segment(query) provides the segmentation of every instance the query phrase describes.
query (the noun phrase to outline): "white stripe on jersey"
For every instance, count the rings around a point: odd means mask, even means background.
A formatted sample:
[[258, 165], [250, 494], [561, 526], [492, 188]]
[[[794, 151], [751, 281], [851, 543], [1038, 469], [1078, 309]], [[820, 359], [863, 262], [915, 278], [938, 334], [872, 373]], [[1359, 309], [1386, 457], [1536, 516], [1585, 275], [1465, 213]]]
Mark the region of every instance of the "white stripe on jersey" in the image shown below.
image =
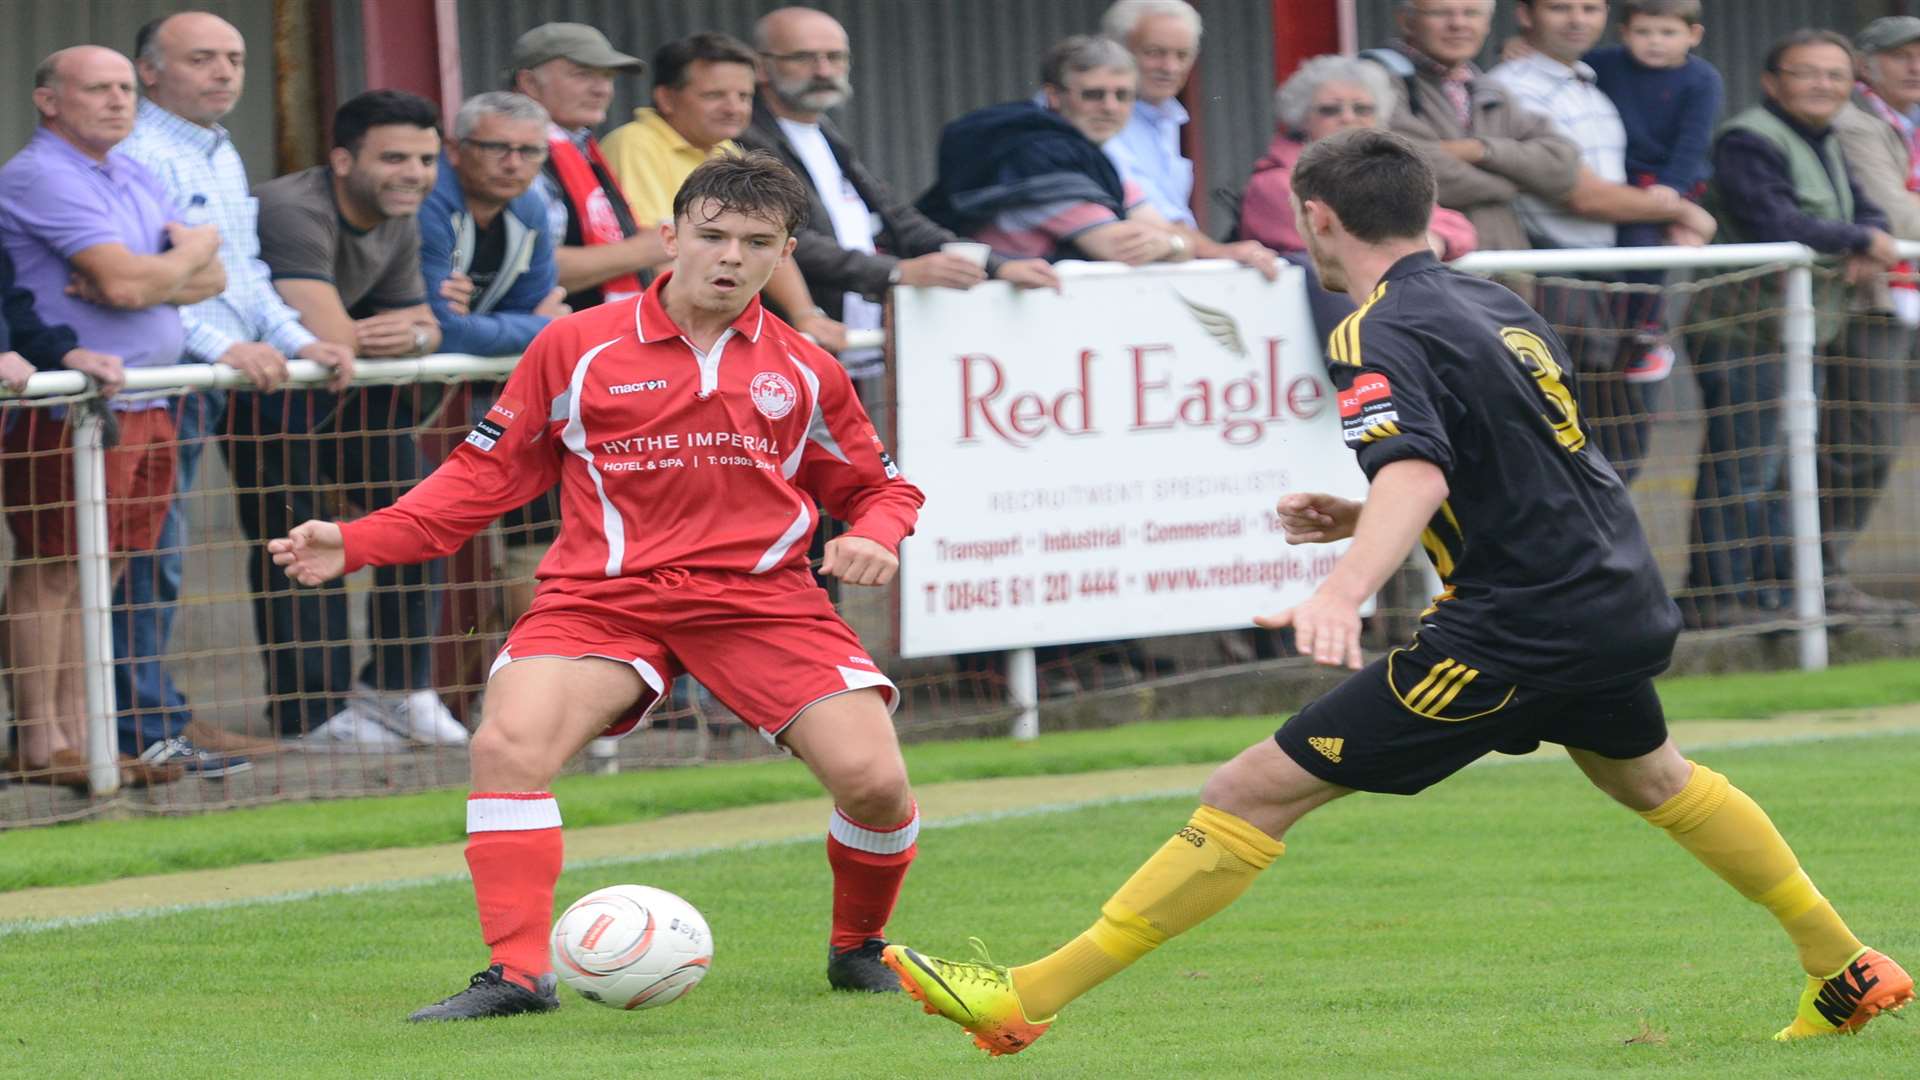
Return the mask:
[[[823, 415], [820, 409], [819, 379], [812, 370], [789, 352], [787, 358], [800, 373], [808, 388], [810, 399], [809, 431], [823, 424]], [[804, 437], [797, 441], [787, 457], [782, 461], [781, 470], [783, 477], [790, 480], [795, 476], [808, 440]]]
[[813, 518], [811, 507], [805, 497], [800, 497], [801, 509], [796, 517], [786, 530], [762, 556], [749, 573], [756, 574], [766, 573], [780, 563], [796, 541], [812, 532]]
[[619, 512], [605, 492], [603, 478], [594, 465], [594, 457], [586, 442], [580, 404], [585, 376], [593, 359], [601, 352], [622, 339], [616, 338], [597, 345], [582, 356], [574, 367], [569, 383], [566, 424], [562, 433], [563, 445], [586, 463], [586, 468], [600, 502], [603, 518], [603, 534], [608, 546], [608, 557], [604, 573], [610, 578], [619, 576], [624, 557], [624, 524]]

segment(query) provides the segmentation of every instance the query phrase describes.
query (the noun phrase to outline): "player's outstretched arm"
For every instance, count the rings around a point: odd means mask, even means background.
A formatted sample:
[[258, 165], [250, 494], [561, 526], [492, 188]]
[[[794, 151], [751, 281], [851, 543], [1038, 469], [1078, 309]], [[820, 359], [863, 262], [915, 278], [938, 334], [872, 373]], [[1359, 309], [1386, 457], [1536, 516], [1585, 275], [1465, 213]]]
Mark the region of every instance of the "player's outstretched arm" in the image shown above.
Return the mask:
[[281, 566], [289, 578], [303, 585], [315, 586], [342, 575], [345, 569], [345, 548], [340, 526], [332, 521], [310, 520], [293, 529], [287, 537], [268, 541], [268, 550], [277, 566]]
[[889, 583], [897, 573], [899, 561], [895, 553], [876, 541], [857, 536], [844, 535], [827, 542], [819, 572], [829, 576], [836, 576], [849, 585], [883, 586]]
[[1417, 458], [1406, 458], [1386, 464], [1374, 475], [1368, 499], [1360, 508], [1352, 546], [1338, 560], [1329, 576], [1306, 602], [1276, 615], [1256, 617], [1255, 624], [1271, 629], [1293, 627], [1297, 651], [1319, 663], [1356, 669], [1362, 666], [1359, 607], [1382, 586], [1406, 558], [1420, 534], [1449, 494], [1444, 472], [1433, 463]]
[[1291, 493], [1281, 497], [1276, 507], [1276, 513], [1282, 524], [1287, 542], [1295, 545], [1333, 542], [1352, 536], [1359, 517], [1363, 503], [1324, 493]]

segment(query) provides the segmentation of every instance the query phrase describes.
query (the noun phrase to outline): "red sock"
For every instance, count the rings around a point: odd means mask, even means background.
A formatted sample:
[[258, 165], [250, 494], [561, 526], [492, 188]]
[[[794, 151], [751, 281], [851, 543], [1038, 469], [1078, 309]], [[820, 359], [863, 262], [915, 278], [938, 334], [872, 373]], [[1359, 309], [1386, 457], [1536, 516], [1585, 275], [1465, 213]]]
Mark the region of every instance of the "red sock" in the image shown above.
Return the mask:
[[549, 792], [474, 793], [470, 794], [467, 806], [469, 839], [466, 850], [482, 932], [491, 953], [491, 963], [503, 966], [504, 974], [531, 989], [551, 969], [548, 938], [552, 916], [555, 885], [562, 868], [563, 844], [557, 803]]
[[836, 807], [830, 823], [827, 850], [834, 877], [831, 946], [835, 951], [857, 947], [870, 938], [881, 937], [917, 848], [916, 843], [920, 821], [916, 805], [908, 819], [887, 828], [875, 828], [857, 823]]

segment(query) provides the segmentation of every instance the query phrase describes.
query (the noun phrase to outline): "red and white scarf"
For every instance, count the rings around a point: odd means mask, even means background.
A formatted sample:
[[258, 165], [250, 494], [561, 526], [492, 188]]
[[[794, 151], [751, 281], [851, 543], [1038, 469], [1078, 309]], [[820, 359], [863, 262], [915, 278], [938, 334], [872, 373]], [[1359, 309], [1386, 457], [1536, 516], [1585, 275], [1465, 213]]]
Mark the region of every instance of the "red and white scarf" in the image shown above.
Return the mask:
[[[585, 154], [559, 126], [549, 126], [550, 160], [579, 227], [583, 246], [620, 243], [634, 234], [625, 227], [611, 200], [615, 197], [624, 199], [595, 141], [589, 136], [585, 141]], [[626, 273], [606, 281], [598, 287], [606, 303], [637, 297], [644, 291], [636, 274]]]

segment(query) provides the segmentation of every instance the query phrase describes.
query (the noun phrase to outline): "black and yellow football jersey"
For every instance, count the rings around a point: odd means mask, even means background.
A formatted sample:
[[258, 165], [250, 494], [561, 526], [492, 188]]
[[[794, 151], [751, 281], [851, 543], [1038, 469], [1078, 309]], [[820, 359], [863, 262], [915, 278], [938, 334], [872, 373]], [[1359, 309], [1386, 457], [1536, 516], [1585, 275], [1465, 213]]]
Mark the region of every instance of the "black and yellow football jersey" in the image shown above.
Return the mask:
[[1444, 471], [1451, 493], [1420, 539], [1446, 587], [1422, 618], [1421, 641], [1447, 656], [1515, 684], [1576, 692], [1644, 678], [1666, 668], [1680, 625], [1625, 487], [1583, 429], [1566, 348], [1542, 319], [1515, 294], [1497, 283], [1452, 270], [1423, 252], [1397, 261], [1363, 305], [1335, 329], [1329, 340], [1330, 372], [1338, 394], [1343, 437], [1370, 479], [1389, 462], [1412, 458], [1429, 461]]

